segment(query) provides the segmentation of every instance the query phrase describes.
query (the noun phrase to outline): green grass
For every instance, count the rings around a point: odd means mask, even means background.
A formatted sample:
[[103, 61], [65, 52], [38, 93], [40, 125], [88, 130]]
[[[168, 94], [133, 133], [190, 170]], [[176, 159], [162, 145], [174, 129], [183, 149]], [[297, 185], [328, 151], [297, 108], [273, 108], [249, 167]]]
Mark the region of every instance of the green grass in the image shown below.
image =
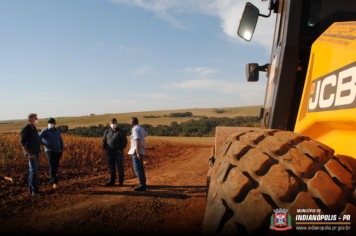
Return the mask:
[[[214, 112], [214, 108], [194, 109], [169, 110], [161, 111], [138, 112], [130, 113], [126, 113], [110, 114], [90, 116], [76, 117], [72, 117], [56, 119], [57, 125], [68, 125], [70, 129], [77, 127], [88, 127], [92, 125], [96, 125], [109, 123], [110, 118], [116, 118], [118, 121], [118, 123], [129, 123], [131, 117], [136, 116], [139, 120], [139, 124], [150, 124], [154, 126], [160, 125], [168, 125], [172, 122], [175, 121], [179, 123], [192, 119], [193, 118], [187, 117], [162, 117], [165, 115], [169, 115], [170, 113], [181, 112], [192, 112], [194, 116], [223, 117], [250, 116], [257, 116], [259, 111], [260, 106], [247, 106], [243, 107], [218, 108], [223, 109], [225, 113], [218, 114]], [[28, 122], [25, 121], [15, 121], [14, 123], [6, 124], [0, 124], [0, 132], [19, 132], [23, 126]], [[39, 129], [43, 129], [47, 127], [47, 119], [41, 119], [36, 127]], [[142, 118], [145, 116], [150, 116], [148, 115], [159, 116], [161, 117], [157, 118]]]

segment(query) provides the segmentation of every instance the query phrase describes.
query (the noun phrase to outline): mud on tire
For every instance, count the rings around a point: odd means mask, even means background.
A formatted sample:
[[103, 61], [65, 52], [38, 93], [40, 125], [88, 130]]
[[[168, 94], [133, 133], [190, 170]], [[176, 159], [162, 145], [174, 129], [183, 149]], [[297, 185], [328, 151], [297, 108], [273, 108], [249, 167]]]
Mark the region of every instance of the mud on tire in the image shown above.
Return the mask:
[[204, 234], [267, 235], [269, 231], [270, 218], [274, 209], [281, 208], [287, 209], [293, 220], [293, 234], [305, 234], [296, 230], [295, 220], [297, 209], [321, 209], [322, 214], [331, 214], [340, 217], [345, 214], [351, 215], [352, 231], [345, 231], [346, 234], [355, 235], [356, 223], [356, 194], [355, 185], [352, 179], [353, 170], [341, 155], [334, 156], [334, 150], [330, 147], [301, 135], [288, 131], [266, 130], [260, 130], [237, 133], [230, 136], [217, 155], [212, 171], [207, 200], [203, 229]]

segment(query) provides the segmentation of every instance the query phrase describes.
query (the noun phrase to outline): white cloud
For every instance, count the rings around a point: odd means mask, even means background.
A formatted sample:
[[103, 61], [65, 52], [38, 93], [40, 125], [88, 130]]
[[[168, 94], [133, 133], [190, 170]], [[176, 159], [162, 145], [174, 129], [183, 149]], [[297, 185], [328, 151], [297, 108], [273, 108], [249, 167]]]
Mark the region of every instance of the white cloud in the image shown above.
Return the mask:
[[[248, 91], [242, 92], [238, 94], [239, 102], [245, 106], [254, 105], [262, 105], [264, 102], [265, 91], [265, 87], [264, 86], [260, 87], [258, 85], [258, 88], [252, 89]], [[251, 83], [251, 86], [254, 86], [254, 83]]]
[[53, 92], [36, 92], [32, 93], [33, 95], [44, 96], [49, 96], [56, 97], [54, 96], [61, 97], [65, 95], [64, 93], [55, 92], [51, 93]]
[[209, 61], [217, 63], [221, 63], [225, 61], [224, 60], [220, 58], [221, 59], [217, 59], [207, 60]]
[[216, 90], [223, 93], [232, 94], [234, 93], [239, 94], [246, 93], [250, 91], [257, 95], [264, 96], [265, 89], [265, 85], [258, 83], [249, 83], [245, 82], [245, 83], [232, 82], [224, 80], [217, 80], [201, 79], [196, 80], [189, 80], [179, 83], [174, 83], [170, 85], [165, 85], [161, 87], [168, 89], [176, 88], [185, 89], [199, 89]]
[[49, 99], [45, 98], [41, 98], [43, 99], [37, 98], [30, 98], [32, 99], [27, 99], [24, 101], [20, 100], [6, 101], [0, 101], [0, 104], [22, 104], [22, 103], [35, 105], [37, 104], [41, 104], [62, 105], [81, 105], [85, 104], [90, 105], [97, 104], [95, 105], [100, 105], [104, 104], [108, 105], [120, 105], [124, 104], [125, 105], [129, 104], [132, 105], [136, 104], [137, 101], [132, 99], [130, 100], [125, 100], [121, 99], [111, 100], [110, 99], [104, 100], [63, 100], [57, 99], [57, 101], [52, 101], [50, 98], [50, 101], [46, 101]]
[[117, 48], [116, 52], [119, 53], [127, 54], [136, 56], [138, 55], [142, 56], [146, 56], [152, 53], [153, 52], [152, 50], [148, 48], [144, 48], [136, 46], [129, 46], [119, 45]]
[[126, 47], [126, 50], [131, 53], [140, 53], [141, 52], [141, 48], [139, 47], [130, 46]]
[[107, 99], [103, 100], [99, 100], [85, 101], [75, 101], [77, 100], [71, 101], [65, 101], [68, 103], [88, 104], [96, 104], [100, 105], [104, 104], [111, 105], [132, 105], [137, 104], [137, 101], [133, 99], [126, 99], [128, 100], [120, 99], [113, 100]]
[[173, 97], [166, 94], [160, 93], [153, 93], [151, 94], [133, 94], [133, 96], [137, 96], [146, 97], [160, 99], [177, 99]]
[[[195, 12], [218, 17], [221, 23], [220, 23], [222, 30], [229, 38], [238, 42], [243, 42], [243, 40], [238, 38], [237, 34], [237, 30], [242, 13], [247, 0], [111, 0], [111, 1], [139, 7], [155, 13], [157, 17], [171, 23], [173, 26], [185, 29], [190, 29], [190, 27], [185, 25], [176, 18], [182, 13], [195, 13]], [[269, 19], [259, 17], [258, 23], [252, 42], [256, 42], [264, 46], [270, 50], [270, 46], [272, 42], [273, 38], [275, 18], [275, 13]], [[264, 3], [259, 0], [253, 0], [252, 3], [258, 7], [261, 13], [268, 13], [267, 9], [268, 3]]]
[[160, 74], [151, 71], [151, 67], [142, 67], [135, 71], [135, 74], [140, 75], [148, 74], [151, 75], [158, 75]]
[[201, 75], [205, 75], [217, 72], [217, 71], [211, 68], [197, 67], [195, 68], [186, 68], [182, 71], [184, 72], [191, 73], [199, 73]]
[[[169, 22], [176, 27], [189, 30], [189, 28], [185, 26], [179, 21], [170, 14], [170, 10], [172, 10], [176, 13], [181, 10], [177, 9], [171, 9], [180, 5], [179, 1], [161, 0], [146, 1], [144, 0], [111, 0], [111, 1], [120, 3], [124, 3], [130, 5], [141, 7], [149, 11], [151, 11], [155, 12], [156, 16], [161, 19], [166, 21]], [[183, 3], [186, 0], [182, 0]]]
[[96, 42], [94, 46], [93, 45], [93, 50], [100, 50], [104, 47], [105, 43], [103, 42]]

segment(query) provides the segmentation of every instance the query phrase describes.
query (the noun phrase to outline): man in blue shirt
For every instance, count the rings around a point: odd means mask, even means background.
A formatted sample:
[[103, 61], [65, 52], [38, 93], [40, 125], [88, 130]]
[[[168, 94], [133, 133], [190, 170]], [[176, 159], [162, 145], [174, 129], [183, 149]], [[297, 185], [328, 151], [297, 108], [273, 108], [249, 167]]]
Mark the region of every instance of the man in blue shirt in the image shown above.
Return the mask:
[[56, 123], [55, 119], [54, 119], [50, 117], [48, 120], [48, 128], [45, 129], [41, 132], [39, 136], [43, 141], [43, 142], [51, 147], [51, 149], [47, 149], [45, 146], [45, 149], [48, 161], [50, 174], [49, 183], [53, 185], [53, 189], [57, 189], [59, 186], [58, 187], [57, 170], [59, 165], [59, 161], [63, 153], [64, 147], [62, 139], [59, 131], [55, 127]]
[[48, 150], [52, 147], [46, 144], [40, 139], [37, 131], [36, 126], [38, 123], [37, 113], [30, 113], [27, 118], [28, 122], [22, 129], [21, 132], [21, 141], [20, 145], [23, 147], [24, 155], [28, 157], [29, 161], [29, 193], [35, 196], [39, 196], [43, 194], [38, 190], [37, 184], [39, 164], [39, 153], [41, 152], [40, 145], [44, 145]]

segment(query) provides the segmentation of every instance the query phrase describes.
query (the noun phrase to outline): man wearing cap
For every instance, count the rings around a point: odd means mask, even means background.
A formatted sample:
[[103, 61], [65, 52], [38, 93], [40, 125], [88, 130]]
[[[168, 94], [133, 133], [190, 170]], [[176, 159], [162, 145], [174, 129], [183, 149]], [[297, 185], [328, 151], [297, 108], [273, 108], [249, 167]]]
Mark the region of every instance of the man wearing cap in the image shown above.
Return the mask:
[[116, 172], [115, 163], [117, 164], [119, 175], [119, 186], [123, 186], [124, 179], [123, 156], [123, 152], [127, 145], [127, 140], [125, 132], [121, 129], [117, 127], [117, 121], [114, 117], [110, 121], [111, 128], [105, 131], [104, 136], [102, 141], [103, 143], [103, 147], [107, 153], [107, 157], [108, 163], [110, 170], [110, 181], [105, 186], [111, 186], [115, 184], [116, 178]]
[[56, 123], [55, 119], [54, 119], [50, 117], [48, 120], [48, 128], [44, 129], [40, 134], [39, 137], [44, 140], [42, 141], [47, 145], [51, 146], [51, 150], [45, 147], [46, 154], [49, 166], [49, 174], [50, 172], [49, 182], [52, 186], [53, 184], [53, 189], [57, 189], [59, 187], [58, 184], [57, 172], [59, 164], [60, 159], [63, 153], [64, 147], [62, 139], [59, 130], [55, 128]]
[[39, 196], [44, 195], [38, 189], [37, 184], [39, 164], [39, 153], [41, 152], [40, 145], [44, 145], [47, 149], [51, 150], [51, 147], [43, 142], [40, 138], [37, 131], [36, 126], [38, 122], [37, 114], [32, 113], [27, 116], [28, 123], [22, 128], [21, 133], [21, 139], [20, 144], [24, 152], [24, 155], [28, 157], [29, 161], [29, 193], [35, 196]]

